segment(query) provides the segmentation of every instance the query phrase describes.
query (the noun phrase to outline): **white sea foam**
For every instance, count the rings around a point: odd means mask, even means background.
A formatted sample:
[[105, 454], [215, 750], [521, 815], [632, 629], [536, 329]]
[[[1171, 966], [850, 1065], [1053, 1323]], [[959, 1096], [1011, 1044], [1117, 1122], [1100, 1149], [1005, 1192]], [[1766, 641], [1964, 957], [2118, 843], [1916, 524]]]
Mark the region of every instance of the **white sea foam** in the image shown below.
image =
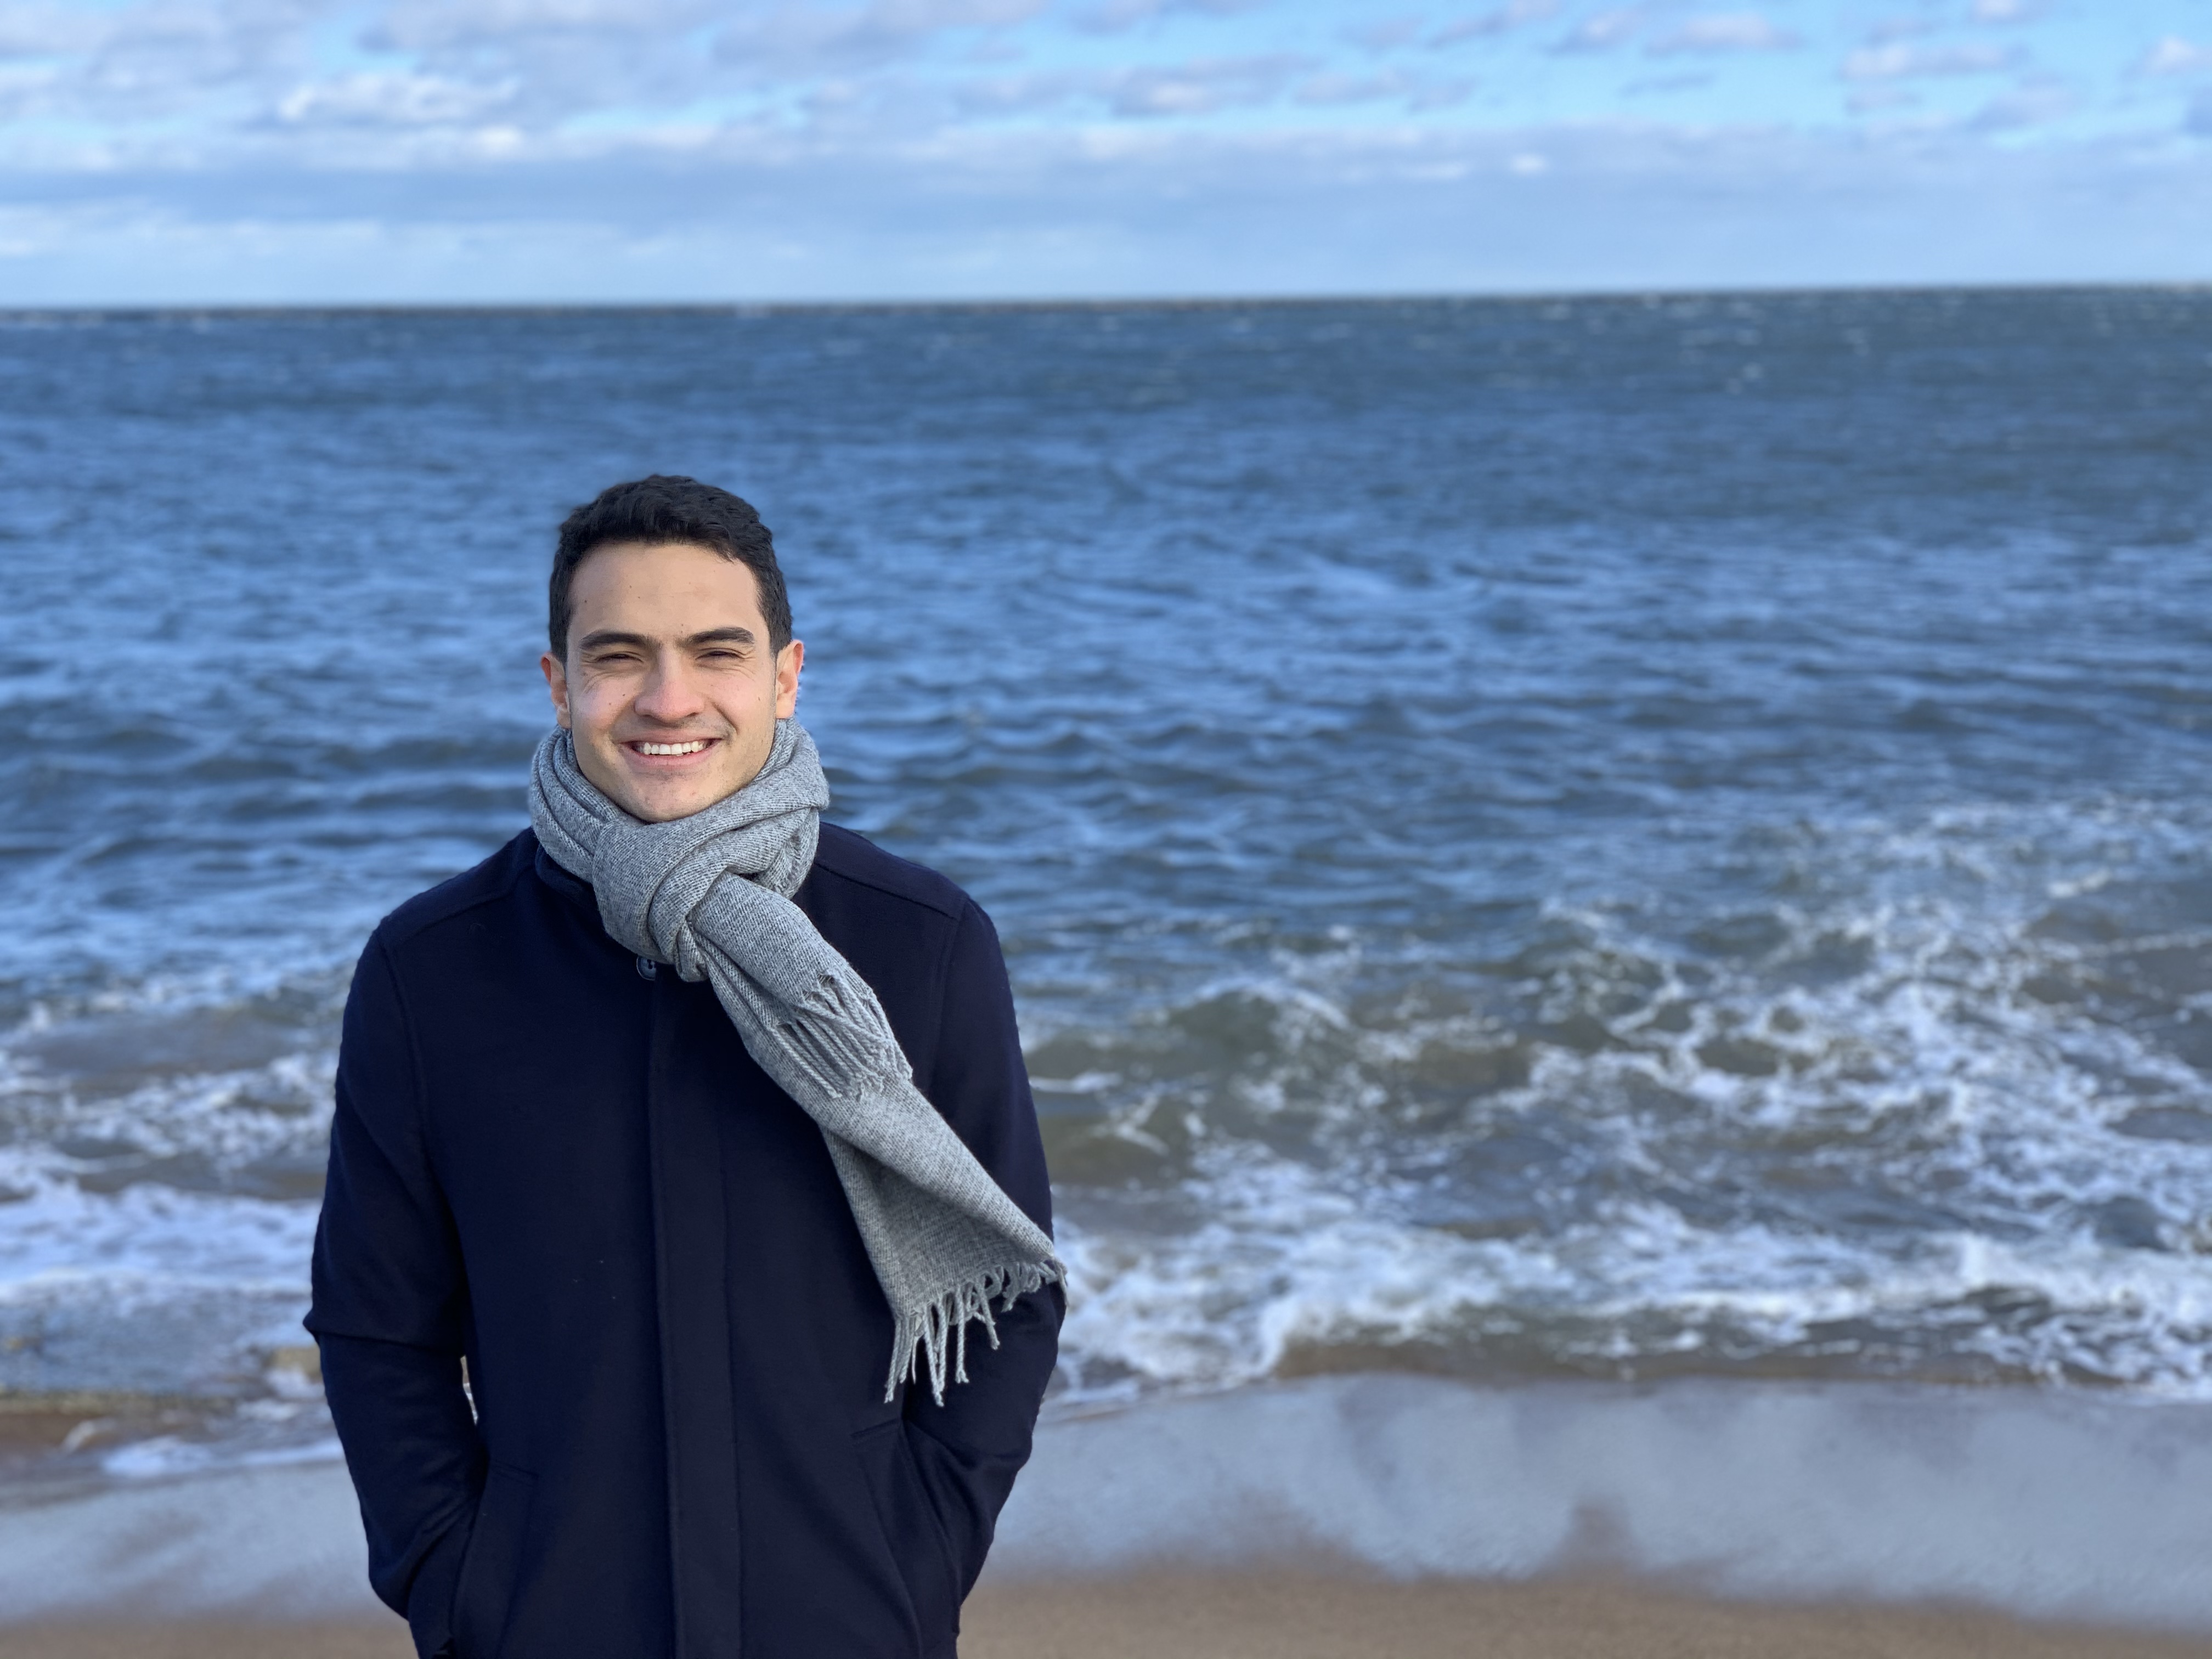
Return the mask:
[[[1042, 1097], [1090, 1126], [1056, 1152], [1073, 1293], [1066, 1342], [1073, 1398], [1222, 1386], [1338, 1362], [1615, 1374], [1753, 1367], [2109, 1381], [2174, 1395], [2212, 1395], [2212, 1316], [2203, 1264], [2212, 1241], [2212, 1142], [2122, 1131], [2146, 1108], [2212, 1118], [2212, 1085], [2171, 1040], [2212, 999], [2212, 930], [2142, 924], [2143, 889], [2196, 856], [2191, 830], [2157, 813], [2104, 804], [2074, 811], [1945, 811], [1919, 823], [1790, 830], [1761, 854], [1786, 897], [1735, 917], [1692, 915], [1648, 896], [1553, 902], [1516, 957], [1492, 961], [1336, 929], [1322, 949], [1274, 950], [1128, 1024], [1061, 1040], [1038, 1063]], [[9, 1380], [100, 1386], [136, 1331], [189, 1328], [193, 1358], [165, 1364], [203, 1381], [255, 1376], [255, 1347], [282, 1340], [304, 1305], [313, 1200], [255, 1190], [258, 1169], [313, 1170], [327, 1123], [331, 988], [316, 969], [254, 1064], [134, 1075], [101, 1091], [40, 1062], [55, 1043], [183, 1009], [222, 1020], [246, 1005], [214, 984], [148, 983], [38, 1012], [0, 1043], [0, 1099], [15, 1138], [0, 1158], [0, 1322]], [[2148, 960], [2162, 975], [2139, 1018], [2106, 1006]]]
[[[1100, 1131], [1172, 1159], [1171, 1131], [1186, 1135], [1180, 1228], [1105, 1188], [1062, 1200], [1075, 1286], [1067, 1338], [1077, 1394], [1242, 1382], [1340, 1348], [1480, 1366], [1485, 1350], [1582, 1370], [1738, 1365], [1784, 1354], [1796, 1364], [1951, 1374], [1978, 1359], [2003, 1376], [2124, 1382], [2165, 1394], [2212, 1398], [2212, 1143], [2120, 1132], [2146, 1104], [2212, 1117], [2212, 1084], [2167, 1044], [2168, 1019], [2191, 1018], [2212, 930], [2114, 926], [2085, 940], [2052, 927], [2051, 906], [2136, 879], [2187, 843], [2157, 817], [2107, 808], [2084, 816], [1950, 811], [1918, 828], [1835, 831], [1797, 860], [1848, 890], [1772, 907], [1758, 918], [1754, 950], [1714, 956], [1680, 945], [1650, 906], [1553, 906], [1559, 939], [1521, 971], [1499, 1012], [1352, 1016], [1340, 1001], [1370, 963], [1286, 960], [1287, 983], [1232, 988], [1269, 1032], [1246, 1074], [1135, 1095]], [[1568, 1151], [1524, 1179], [1558, 1185], [1554, 1221], [1475, 1237], [1430, 1219], [1484, 1137], [1536, 1125]], [[1528, 1031], [1526, 1081], [1474, 1090], [1456, 1109], [1416, 1101], [1424, 1056], [1480, 1052]], [[2146, 1018], [2116, 1018], [2098, 999], [2116, 963], [2164, 957], [2184, 964]], [[1849, 1215], [1858, 1194], [1905, 1217], [1863, 1224]], [[1799, 1192], [1826, 1186], [1843, 1195], [1827, 1212]]]
[[100, 1460], [103, 1474], [125, 1480], [158, 1480], [205, 1474], [214, 1470], [277, 1467], [342, 1460], [343, 1449], [334, 1435], [325, 1433], [291, 1445], [243, 1448], [229, 1441], [196, 1441], [169, 1435], [131, 1442]]
[[0, 1183], [19, 1195], [0, 1207], [0, 1382], [16, 1389], [105, 1389], [167, 1394], [227, 1393], [258, 1386], [261, 1348], [305, 1340], [297, 1322], [307, 1309], [307, 1261], [316, 1220], [313, 1204], [186, 1191], [148, 1180], [109, 1194], [91, 1191], [15, 1148], [0, 1153]]
[[230, 1289], [255, 1293], [301, 1293], [316, 1215], [313, 1205], [182, 1191], [155, 1182], [139, 1182], [112, 1194], [94, 1193], [12, 1154], [0, 1153], [0, 1180], [23, 1194], [0, 1209], [0, 1303], [21, 1304], [76, 1293], [143, 1299], [170, 1291]]
[[[273, 1305], [304, 1307], [313, 1202], [265, 1191], [274, 1170], [293, 1190], [321, 1163], [334, 1055], [325, 1044], [283, 1048], [330, 998], [324, 984], [246, 1034], [254, 1044], [282, 1050], [258, 1064], [205, 1070], [147, 1059], [148, 1042], [189, 1054], [200, 1038], [194, 1023], [257, 1013], [268, 988], [254, 986], [241, 1002], [233, 975], [215, 974], [190, 984], [167, 978], [84, 995], [64, 1008], [41, 1003], [0, 1044], [0, 1111], [12, 1138], [0, 1151], [0, 1318], [13, 1346], [0, 1359], [13, 1386], [107, 1387], [101, 1356], [128, 1346], [118, 1327], [164, 1308], [235, 1334], [269, 1326]], [[181, 1368], [179, 1383], [205, 1380], [213, 1357], [204, 1350]]]
[[[1626, 1204], [1595, 1222], [1540, 1241], [1474, 1241], [1373, 1215], [1304, 1168], [1243, 1150], [1236, 1176], [1201, 1183], [1217, 1218], [1188, 1233], [1158, 1240], [1062, 1229], [1073, 1285], [1064, 1340], [1075, 1398], [1122, 1396], [1152, 1386], [1221, 1388], [1267, 1377], [1301, 1349], [1470, 1346], [1538, 1333], [1559, 1367], [1632, 1376], [1670, 1358], [1710, 1351], [1714, 1365], [1799, 1347], [1822, 1328], [1863, 1322], [1904, 1333], [1950, 1327], [1946, 1341], [2021, 1376], [2124, 1382], [2171, 1397], [2212, 1399], [2212, 1279], [2198, 1257], [2113, 1249], [2075, 1237], [2004, 1243], [1968, 1232], [1929, 1237], [1905, 1261], [1841, 1239], [1785, 1235], [1763, 1226], [1699, 1230], [1662, 1205]], [[2040, 1300], [2050, 1311], [2014, 1329], [1994, 1322], [1978, 1298]], [[1866, 1338], [1843, 1335], [1831, 1356], [1865, 1346]]]

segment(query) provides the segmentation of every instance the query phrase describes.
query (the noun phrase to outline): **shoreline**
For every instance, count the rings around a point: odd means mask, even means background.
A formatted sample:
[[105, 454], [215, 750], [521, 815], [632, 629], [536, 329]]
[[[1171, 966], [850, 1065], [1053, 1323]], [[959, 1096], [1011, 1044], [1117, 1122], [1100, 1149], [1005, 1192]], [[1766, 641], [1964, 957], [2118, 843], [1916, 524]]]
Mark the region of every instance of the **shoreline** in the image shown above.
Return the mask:
[[[2084, 1625], [2020, 1621], [1994, 1611], [1848, 1603], [1783, 1604], [1722, 1601], [1608, 1581], [1560, 1579], [1522, 1583], [1389, 1583], [1327, 1575], [1279, 1573], [1163, 1575], [982, 1587], [966, 1607], [960, 1650], [964, 1659], [2212, 1659], [2212, 1639]], [[410, 1659], [406, 1627], [389, 1615], [337, 1620], [90, 1620], [0, 1628], [0, 1659]]]
[[[975, 1599], [974, 1654], [992, 1655], [993, 1629], [1044, 1631], [1063, 1618], [1097, 1632], [1069, 1654], [1116, 1653], [1115, 1633], [1180, 1607], [1208, 1659], [1242, 1650], [1224, 1608], [1254, 1603], [1251, 1584], [1276, 1584], [1286, 1606], [1314, 1595], [1314, 1630], [1356, 1605], [1388, 1624], [1434, 1601], [1481, 1620], [1566, 1619], [1578, 1602], [1730, 1608], [1829, 1621], [1837, 1612], [1957, 1620], [2132, 1631], [2212, 1657], [2212, 1407], [2071, 1394], [1796, 1382], [1481, 1387], [1401, 1374], [1322, 1377], [1045, 1421]], [[187, 1633], [240, 1622], [374, 1629], [389, 1618], [368, 1594], [358, 1513], [342, 1464], [319, 1457], [67, 1486], [0, 1481], [0, 1631], [45, 1626], [53, 1641], [81, 1620]]]

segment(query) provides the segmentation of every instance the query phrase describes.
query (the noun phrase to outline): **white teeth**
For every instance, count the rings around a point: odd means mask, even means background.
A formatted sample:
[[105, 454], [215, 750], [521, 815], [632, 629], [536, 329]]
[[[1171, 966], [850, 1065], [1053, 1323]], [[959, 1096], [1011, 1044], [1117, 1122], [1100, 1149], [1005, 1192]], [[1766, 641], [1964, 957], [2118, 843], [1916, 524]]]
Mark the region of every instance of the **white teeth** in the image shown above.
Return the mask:
[[650, 756], [677, 756], [701, 752], [707, 745], [705, 740], [693, 740], [683, 743], [659, 744], [649, 742], [640, 743], [637, 746], [641, 753]]

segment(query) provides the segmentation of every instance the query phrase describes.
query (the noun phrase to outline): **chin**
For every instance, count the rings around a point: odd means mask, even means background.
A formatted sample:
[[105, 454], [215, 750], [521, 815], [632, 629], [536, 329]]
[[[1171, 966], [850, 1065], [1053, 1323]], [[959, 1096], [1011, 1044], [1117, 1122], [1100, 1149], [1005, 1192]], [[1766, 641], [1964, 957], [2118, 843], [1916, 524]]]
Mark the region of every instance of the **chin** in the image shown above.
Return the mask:
[[690, 816], [720, 800], [732, 791], [702, 787], [680, 789], [660, 789], [633, 792], [633, 802], [626, 804], [632, 815], [647, 822], [663, 822]]

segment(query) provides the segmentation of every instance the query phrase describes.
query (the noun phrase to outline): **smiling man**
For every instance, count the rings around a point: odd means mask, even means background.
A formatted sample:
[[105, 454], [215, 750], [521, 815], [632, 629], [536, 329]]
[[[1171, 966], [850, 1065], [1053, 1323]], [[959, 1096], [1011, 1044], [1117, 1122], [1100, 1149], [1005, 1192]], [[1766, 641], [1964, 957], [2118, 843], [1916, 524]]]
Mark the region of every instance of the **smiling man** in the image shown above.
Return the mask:
[[935, 1659], [954, 1653], [958, 1612], [1029, 1447], [1063, 1310], [1042, 1155], [1000, 947], [987, 916], [954, 884], [819, 818], [829, 793], [811, 740], [793, 717], [803, 659], [768, 530], [742, 500], [687, 478], [656, 477], [609, 489], [562, 525], [551, 577], [546, 677], [557, 722], [532, 763], [531, 825], [481, 866], [404, 904], [374, 931], [346, 1008], [310, 1324], [367, 1528], [371, 1584], [409, 1622], [423, 1659]]

